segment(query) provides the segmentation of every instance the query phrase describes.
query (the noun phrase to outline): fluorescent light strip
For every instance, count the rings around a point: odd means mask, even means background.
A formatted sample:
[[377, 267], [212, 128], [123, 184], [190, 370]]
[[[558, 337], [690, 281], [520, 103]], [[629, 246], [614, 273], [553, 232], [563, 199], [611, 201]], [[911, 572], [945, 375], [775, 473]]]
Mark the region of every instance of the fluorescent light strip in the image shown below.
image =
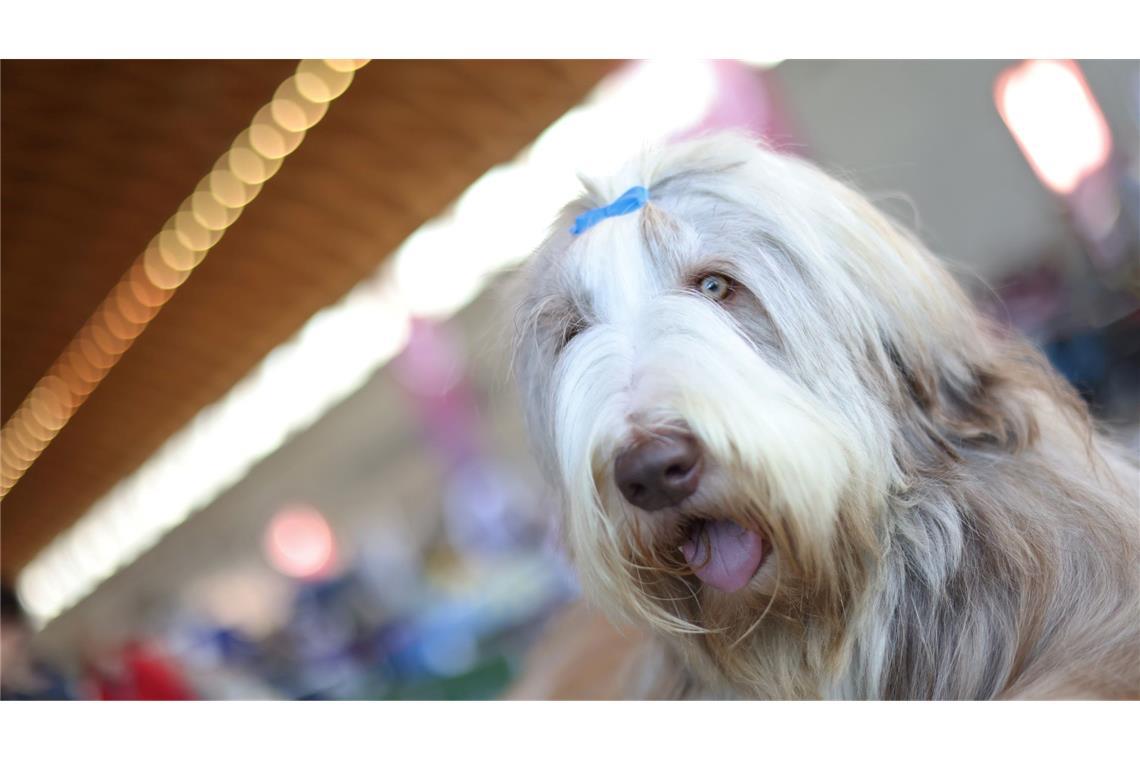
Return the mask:
[[330, 102], [344, 92], [363, 61], [305, 61], [279, 87], [272, 101], [264, 106], [169, 220], [98, 308], [0, 431], [0, 498], [5, 497], [187, 278], [278, 169], [285, 157], [299, 146], [306, 131], [322, 118]]
[[250, 469], [359, 388], [405, 346], [412, 316], [447, 318], [474, 299], [501, 267], [522, 261], [537, 245], [560, 207], [578, 191], [575, 171], [582, 168], [600, 172], [616, 169], [622, 160], [648, 143], [658, 142], [700, 121], [716, 96], [715, 75], [708, 62], [674, 63], [645, 62], [628, 67], [602, 83], [589, 99], [554, 123], [514, 162], [493, 168], [465, 191], [449, 212], [424, 224], [399, 247], [391, 260], [339, 302], [315, 314], [295, 337], [278, 347], [222, 399], [199, 412], [195, 418], [101, 500], [76, 525], [55, 539], [20, 575], [17, 586], [22, 601], [42, 625], [59, 615], [193, 514], [243, 478]]

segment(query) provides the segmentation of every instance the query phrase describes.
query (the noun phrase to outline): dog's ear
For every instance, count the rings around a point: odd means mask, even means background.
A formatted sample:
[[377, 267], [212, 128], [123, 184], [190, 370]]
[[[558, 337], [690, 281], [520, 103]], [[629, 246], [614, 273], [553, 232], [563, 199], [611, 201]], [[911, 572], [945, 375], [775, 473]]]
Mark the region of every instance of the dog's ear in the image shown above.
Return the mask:
[[841, 205], [833, 216], [843, 222], [833, 233], [853, 255], [846, 259], [859, 291], [870, 295], [877, 307], [871, 341], [874, 365], [888, 376], [888, 399], [902, 426], [905, 443], [959, 458], [966, 449], [987, 447], [1013, 453], [1033, 445], [1040, 433], [1039, 414], [1063, 413], [1088, 422], [1083, 403], [1034, 347], [981, 315], [947, 269], [915, 237], [845, 185], [831, 185]]
[[1056, 374], [1037, 350], [1021, 339], [999, 333], [995, 327], [980, 323], [974, 335], [977, 343], [967, 350], [940, 350], [936, 348], [924, 353], [906, 352], [891, 340], [884, 343], [893, 378], [893, 402], [909, 432], [907, 437], [913, 444], [920, 440], [957, 460], [966, 449], [992, 449], [1014, 452], [1030, 447], [1040, 435], [1038, 412], [1053, 413], [1054, 408], [1087, 420], [1083, 402]]

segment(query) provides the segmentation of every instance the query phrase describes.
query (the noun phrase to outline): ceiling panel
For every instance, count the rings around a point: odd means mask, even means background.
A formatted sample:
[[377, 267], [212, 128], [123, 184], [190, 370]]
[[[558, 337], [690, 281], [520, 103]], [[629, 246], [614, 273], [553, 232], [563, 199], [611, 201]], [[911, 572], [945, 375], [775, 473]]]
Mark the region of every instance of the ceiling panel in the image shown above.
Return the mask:
[[[0, 514], [0, 571], [9, 579], [39, 550], [204, 406], [217, 399], [318, 309], [336, 301], [427, 219], [439, 213], [489, 167], [512, 158], [563, 112], [581, 100], [613, 64], [605, 61], [375, 61], [365, 67], [235, 223], [5, 499]], [[0, 119], [2, 202], [0, 265], [0, 414], [9, 416], [163, 224], [295, 66], [296, 61], [8, 61], [0, 69], [4, 106]]]

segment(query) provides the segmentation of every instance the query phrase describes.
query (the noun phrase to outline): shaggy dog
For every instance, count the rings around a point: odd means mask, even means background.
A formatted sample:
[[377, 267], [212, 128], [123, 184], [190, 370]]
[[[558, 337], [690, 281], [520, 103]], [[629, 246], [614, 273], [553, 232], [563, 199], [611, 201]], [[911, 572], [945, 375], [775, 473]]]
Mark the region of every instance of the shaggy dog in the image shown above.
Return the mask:
[[649, 152], [569, 206], [525, 270], [515, 363], [531, 433], [544, 469], [561, 496], [564, 538], [587, 597], [612, 620], [646, 633], [628, 653], [620, 697], [957, 699], [1137, 696], [1140, 692], [1140, 474], [1135, 459], [1094, 430], [1083, 402], [1031, 346], [984, 319], [934, 257], [859, 195], [801, 160], [772, 152], [739, 137], [721, 135]]

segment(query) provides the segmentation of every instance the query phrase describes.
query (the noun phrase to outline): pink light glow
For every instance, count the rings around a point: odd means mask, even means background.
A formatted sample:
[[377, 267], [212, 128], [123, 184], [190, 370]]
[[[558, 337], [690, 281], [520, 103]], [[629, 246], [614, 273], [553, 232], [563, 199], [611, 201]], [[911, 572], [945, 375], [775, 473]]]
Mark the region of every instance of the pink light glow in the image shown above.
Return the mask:
[[265, 536], [265, 550], [270, 563], [283, 574], [298, 578], [309, 578], [321, 576], [330, 569], [335, 558], [335, 540], [329, 524], [317, 509], [307, 506], [291, 506], [283, 509], [276, 514], [268, 525]]
[[1104, 166], [1112, 150], [1111, 135], [1104, 117], [1081, 71], [1073, 61], [1054, 61], [1037, 60], [1024, 62], [1003, 72], [995, 82], [995, 99], [1000, 115], [1041, 182], [1057, 194], [1072, 193], [1083, 179]]

